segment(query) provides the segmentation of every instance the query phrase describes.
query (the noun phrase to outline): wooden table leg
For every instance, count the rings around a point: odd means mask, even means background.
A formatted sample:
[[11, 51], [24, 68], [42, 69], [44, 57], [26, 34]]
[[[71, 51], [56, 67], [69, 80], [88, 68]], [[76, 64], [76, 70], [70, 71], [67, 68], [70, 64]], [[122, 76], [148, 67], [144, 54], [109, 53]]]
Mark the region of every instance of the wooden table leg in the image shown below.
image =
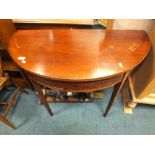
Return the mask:
[[46, 102], [46, 98], [45, 95], [44, 95], [42, 90], [40, 86], [38, 85], [40, 84], [38, 84], [34, 81], [33, 80], [33, 84], [35, 88], [38, 93], [42, 103], [43, 103], [46, 108], [51, 116], [53, 116], [53, 114], [49, 106], [47, 100]]
[[24, 70], [19, 67], [20, 71], [20, 72], [22, 76], [25, 80], [28, 86], [31, 90], [34, 90], [34, 88], [32, 83], [27, 74]]
[[16, 127], [8, 120], [3, 116], [0, 115], [0, 121], [1, 121], [13, 129], [16, 129]]
[[107, 106], [104, 114], [102, 115], [105, 117], [106, 117], [114, 101], [118, 95], [122, 88], [130, 72], [126, 72], [122, 80], [122, 81], [115, 85], [113, 91], [109, 102]]

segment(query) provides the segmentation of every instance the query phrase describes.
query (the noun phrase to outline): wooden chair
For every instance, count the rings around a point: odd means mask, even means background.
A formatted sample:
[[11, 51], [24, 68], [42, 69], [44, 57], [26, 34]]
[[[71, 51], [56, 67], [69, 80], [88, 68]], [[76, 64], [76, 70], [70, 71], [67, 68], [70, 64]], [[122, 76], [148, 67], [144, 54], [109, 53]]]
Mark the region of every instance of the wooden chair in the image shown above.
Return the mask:
[[[3, 114], [0, 114], [0, 121], [1, 121], [10, 127], [14, 129], [16, 129], [15, 127], [6, 117], [10, 110], [12, 105], [13, 105], [14, 102], [16, 98], [20, 88], [18, 86], [14, 93], [12, 97], [8, 103], [4, 101], [0, 102], [0, 105], [2, 105], [6, 106], [6, 108]], [[3, 70], [1, 62], [1, 56], [0, 59], [0, 90], [1, 90], [6, 86], [8, 81], [9, 81], [9, 77], [3, 75]]]
[[9, 100], [8, 102], [4, 101], [0, 101], [0, 105], [5, 106], [6, 106], [5, 111], [1, 114], [0, 115], [0, 121], [1, 121], [10, 127], [14, 129], [16, 129], [16, 128], [6, 117], [8, 114], [11, 108], [15, 101], [18, 94], [20, 90], [24, 91], [27, 95], [29, 93], [24, 89], [19, 86], [10, 78], [8, 76], [4, 76], [3, 68], [1, 58], [0, 56], [0, 90], [1, 90], [6, 86], [8, 86], [8, 83], [9, 81], [13, 83], [16, 87], [15, 91], [14, 91], [12, 96]]

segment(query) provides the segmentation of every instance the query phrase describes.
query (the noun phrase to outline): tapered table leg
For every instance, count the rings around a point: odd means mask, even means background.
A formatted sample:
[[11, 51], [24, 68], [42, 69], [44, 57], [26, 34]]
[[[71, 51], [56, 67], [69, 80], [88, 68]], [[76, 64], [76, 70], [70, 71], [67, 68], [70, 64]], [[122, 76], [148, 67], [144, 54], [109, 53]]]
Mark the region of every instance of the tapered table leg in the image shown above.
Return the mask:
[[13, 129], [16, 129], [16, 127], [8, 120], [3, 116], [0, 115], [0, 121], [1, 121]]
[[27, 74], [24, 70], [19, 67], [20, 71], [20, 72], [22, 76], [25, 80], [28, 86], [31, 90], [34, 90], [34, 88], [32, 83]]
[[122, 81], [115, 85], [113, 91], [109, 102], [107, 106], [104, 114], [102, 115], [105, 117], [106, 117], [114, 101], [118, 95], [122, 88], [130, 72], [126, 72], [124, 75], [123, 79], [122, 80]]
[[45, 95], [44, 95], [42, 90], [40, 86], [38, 85], [40, 84], [38, 84], [34, 81], [33, 80], [33, 84], [35, 88], [38, 93], [42, 103], [43, 103], [46, 108], [51, 116], [53, 116], [53, 114], [49, 106], [47, 100], [46, 102], [46, 98]]

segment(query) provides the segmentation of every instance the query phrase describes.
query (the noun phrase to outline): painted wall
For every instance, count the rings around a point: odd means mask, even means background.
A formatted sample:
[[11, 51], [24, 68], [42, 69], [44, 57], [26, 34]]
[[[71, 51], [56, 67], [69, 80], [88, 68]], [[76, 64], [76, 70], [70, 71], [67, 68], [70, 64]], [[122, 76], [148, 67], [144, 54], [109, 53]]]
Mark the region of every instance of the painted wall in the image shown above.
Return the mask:
[[152, 30], [155, 23], [155, 20], [147, 19], [115, 19], [113, 25], [113, 29], [126, 30], [144, 30], [149, 34], [150, 34]]

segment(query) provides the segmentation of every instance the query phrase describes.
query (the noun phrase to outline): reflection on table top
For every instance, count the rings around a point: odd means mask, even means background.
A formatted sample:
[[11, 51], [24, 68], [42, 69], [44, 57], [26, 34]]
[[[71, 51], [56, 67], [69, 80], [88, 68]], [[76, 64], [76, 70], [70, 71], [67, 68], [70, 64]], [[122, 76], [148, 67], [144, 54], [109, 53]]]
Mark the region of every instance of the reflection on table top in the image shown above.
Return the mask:
[[97, 80], [102, 79], [118, 74], [122, 73], [134, 67], [140, 63], [146, 56], [150, 48], [150, 42], [145, 32], [136, 30], [110, 30], [76, 29], [49, 29], [47, 30], [20, 30], [15, 33], [10, 41], [9, 48], [10, 54], [16, 63], [24, 69], [30, 72], [53, 79], [62, 80], [78, 81]]

